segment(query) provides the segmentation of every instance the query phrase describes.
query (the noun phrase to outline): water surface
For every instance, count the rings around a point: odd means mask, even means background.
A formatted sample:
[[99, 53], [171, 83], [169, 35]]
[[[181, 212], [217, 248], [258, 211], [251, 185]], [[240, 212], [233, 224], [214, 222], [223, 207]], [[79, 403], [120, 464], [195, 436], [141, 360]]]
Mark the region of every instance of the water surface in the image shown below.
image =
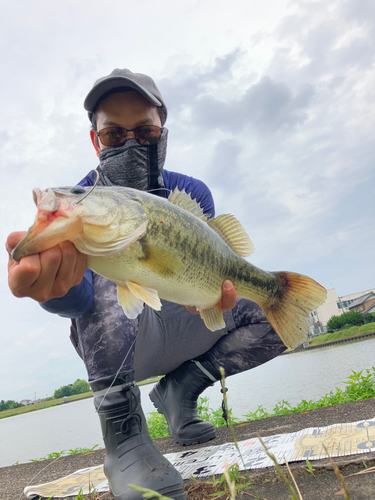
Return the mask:
[[[251, 411], [255, 411], [260, 404], [271, 413], [276, 403], [285, 400], [294, 405], [303, 400], [316, 400], [336, 387], [345, 388], [343, 381], [351, 374], [351, 370], [359, 371], [374, 366], [375, 338], [362, 342], [328, 347], [279, 357], [255, 369], [228, 378], [226, 384], [228, 388], [228, 402], [235, 416], [240, 417]], [[90, 448], [96, 444], [103, 446], [99, 419], [94, 410], [93, 398], [79, 401], [0, 420], [0, 467], [20, 463], [27, 462], [31, 459], [43, 457], [50, 453], [82, 447]], [[220, 384], [216, 383], [213, 387], [209, 387], [202, 395], [209, 397], [211, 408], [217, 409], [221, 404]], [[148, 397], [153, 385], [141, 386], [142, 404], [145, 414], [155, 410]]]

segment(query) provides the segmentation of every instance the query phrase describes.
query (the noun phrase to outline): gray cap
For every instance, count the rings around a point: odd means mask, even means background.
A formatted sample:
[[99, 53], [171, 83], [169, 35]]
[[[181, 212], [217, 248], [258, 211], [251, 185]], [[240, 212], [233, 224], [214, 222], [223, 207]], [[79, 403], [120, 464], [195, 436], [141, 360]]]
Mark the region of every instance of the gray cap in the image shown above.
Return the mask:
[[153, 80], [149, 76], [139, 73], [134, 73], [127, 69], [114, 69], [110, 74], [99, 79], [94, 83], [93, 87], [87, 96], [84, 102], [84, 107], [88, 112], [89, 119], [92, 120], [92, 114], [96, 107], [99, 100], [108, 92], [121, 87], [134, 89], [144, 96], [150, 102], [154, 105], [159, 108], [159, 113], [161, 118], [162, 126], [165, 124], [167, 116], [167, 109], [161, 94]]

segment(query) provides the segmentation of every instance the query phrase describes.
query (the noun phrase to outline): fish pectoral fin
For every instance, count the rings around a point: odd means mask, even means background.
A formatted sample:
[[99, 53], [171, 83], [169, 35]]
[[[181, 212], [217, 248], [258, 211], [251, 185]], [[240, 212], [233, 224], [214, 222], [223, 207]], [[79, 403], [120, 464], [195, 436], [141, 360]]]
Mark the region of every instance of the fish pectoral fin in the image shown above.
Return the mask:
[[145, 303], [155, 310], [161, 310], [161, 303], [157, 291], [150, 288], [144, 287], [132, 281], [126, 281], [120, 285], [117, 285], [117, 295], [119, 303], [123, 309], [126, 316], [130, 319], [135, 319], [142, 311]]
[[254, 245], [239, 221], [231, 214], [223, 214], [207, 221], [209, 226], [219, 234], [223, 239], [233, 250], [238, 255], [242, 257], [246, 257], [250, 255], [254, 252]]
[[142, 311], [144, 307], [144, 301], [138, 297], [137, 298], [129, 287], [126, 281], [123, 285], [117, 285], [117, 294], [118, 302], [121, 306], [126, 316], [130, 319], [135, 319]]
[[184, 266], [180, 259], [171, 252], [169, 250], [145, 243], [143, 243], [142, 246], [144, 250], [144, 256], [140, 260], [141, 263], [156, 274], [163, 278], [167, 278], [179, 274]]
[[128, 281], [127, 284], [128, 288], [133, 294], [137, 298], [141, 300], [153, 309], [160, 311], [162, 305], [158, 295], [157, 291], [151, 288], [142, 286], [132, 281]]
[[222, 310], [219, 304], [217, 304], [211, 308], [203, 309], [199, 309], [199, 313], [207, 328], [212, 331], [216, 331], [222, 329], [226, 326], [223, 316]]

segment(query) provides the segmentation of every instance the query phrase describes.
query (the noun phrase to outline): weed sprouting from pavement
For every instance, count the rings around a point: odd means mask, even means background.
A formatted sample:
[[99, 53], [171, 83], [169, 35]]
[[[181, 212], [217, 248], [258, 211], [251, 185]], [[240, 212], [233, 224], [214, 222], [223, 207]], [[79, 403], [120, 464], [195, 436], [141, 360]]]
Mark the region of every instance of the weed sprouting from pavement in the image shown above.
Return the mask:
[[315, 477], [314, 473], [315, 469], [312, 466], [309, 460], [307, 459], [306, 458], [306, 463], [307, 471], [313, 475]]
[[75, 449], [71, 449], [66, 454], [66, 450], [64, 450], [60, 452], [54, 452], [46, 455], [46, 456], [36, 459], [30, 459], [31, 462], [37, 462], [46, 460], [55, 459], [59, 458], [63, 456], [68, 456], [77, 454], [82, 453], [88, 453], [93, 452], [94, 449], [99, 447], [98, 443], [91, 448], [85, 448], [79, 447]]
[[297, 494], [293, 487], [284, 473], [281, 467], [276, 458], [268, 449], [266, 445], [260, 436], [258, 436], [258, 438], [264, 449], [267, 455], [274, 463], [276, 469], [278, 473], [285, 483], [289, 489], [291, 493], [292, 497], [291, 495], [292, 500], [298, 500]]
[[344, 477], [343, 477], [338, 468], [329, 454], [327, 447], [324, 444], [323, 447], [327, 455], [336, 475], [340, 482], [342, 486], [343, 493], [345, 500], [350, 500], [349, 491], [346, 485]]

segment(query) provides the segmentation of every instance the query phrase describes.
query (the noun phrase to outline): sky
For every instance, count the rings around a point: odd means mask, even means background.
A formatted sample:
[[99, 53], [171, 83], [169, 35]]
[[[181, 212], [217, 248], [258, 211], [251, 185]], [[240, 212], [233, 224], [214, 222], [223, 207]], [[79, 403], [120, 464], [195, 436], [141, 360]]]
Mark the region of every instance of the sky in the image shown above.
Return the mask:
[[[375, 116], [375, 3], [371, 0], [286, 1], [206, 0], [179, 2], [172, 0], [125, 0], [105, 5], [97, 0], [48, 0], [1, 1], [0, 28], [0, 83], [1, 117], [0, 125], [1, 241], [12, 231], [28, 229], [37, 213], [32, 200], [32, 188], [74, 185], [98, 164], [89, 136], [90, 124], [82, 102], [96, 80], [118, 67], [147, 74], [155, 80], [167, 105], [169, 138], [166, 168], [199, 178], [209, 186], [215, 198], [216, 214], [231, 213], [239, 219], [254, 243], [255, 251], [248, 261], [268, 271], [287, 270], [309, 275], [328, 289], [335, 288], [339, 296], [375, 288], [374, 230]], [[69, 320], [44, 312], [34, 300], [13, 298], [7, 284], [7, 253], [0, 252], [1, 325], [0, 330], [0, 399], [43, 398], [57, 388], [88, 376], [69, 339]]]

